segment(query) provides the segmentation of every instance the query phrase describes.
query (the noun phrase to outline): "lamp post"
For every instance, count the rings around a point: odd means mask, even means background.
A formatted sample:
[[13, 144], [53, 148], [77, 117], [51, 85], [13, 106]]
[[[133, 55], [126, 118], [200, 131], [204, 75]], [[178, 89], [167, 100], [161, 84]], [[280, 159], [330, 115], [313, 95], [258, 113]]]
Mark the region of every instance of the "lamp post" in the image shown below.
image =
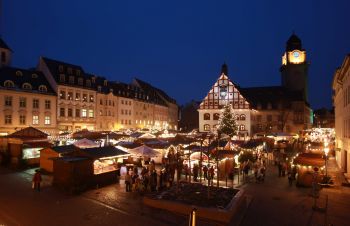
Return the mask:
[[327, 162], [329, 150], [329, 148], [327, 147], [324, 148], [325, 158], [325, 165], [326, 175], [326, 179], [328, 177], [327, 168], [327, 164], [328, 160]]

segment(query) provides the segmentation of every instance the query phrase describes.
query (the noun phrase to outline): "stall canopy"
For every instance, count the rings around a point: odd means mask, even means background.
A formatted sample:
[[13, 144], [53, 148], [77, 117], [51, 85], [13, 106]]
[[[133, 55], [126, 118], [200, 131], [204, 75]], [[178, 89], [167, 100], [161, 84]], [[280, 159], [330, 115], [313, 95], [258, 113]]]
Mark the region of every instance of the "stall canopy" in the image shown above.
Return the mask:
[[153, 149], [145, 145], [142, 145], [142, 146], [129, 150], [129, 153], [132, 155], [142, 157], [155, 157], [159, 155], [159, 153]]
[[106, 146], [104, 147], [90, 148], [82, 149], [78, 150], [83, 154], [84, 157], [89, 157], [93, 159], [97, 159], [102, 158], [127, 156], [130, 154], [113, 146]]
[[74, 141], [74, 146], [84, 149], [85, 148], [90, 148], [99, 147], [99, 144], [98, 144], [91, 140], [84, 138], [79, 140], [75, 142]]
[[138, 137], [140, 139], [154, 139], [157, 137], [155, 135], [148, 133], [146, 133]]
[[320, 154], [307, 153], [304, 153], [300, 154], [294, 159], [293, 164], [298, 165], [310, 166], [319, 167], [323, 167], [325, 164], [325, 160], [324, 160], [322, 155]]
[[[197, 160], [201, 161], [200, 160], [201, 153], [199, 152], [195, 152], [190, 155], [190, 160]], [[202, 159], [203, 161], [207, 161], [208, 160], [208, 156], [206, 154], [202, 153]]]

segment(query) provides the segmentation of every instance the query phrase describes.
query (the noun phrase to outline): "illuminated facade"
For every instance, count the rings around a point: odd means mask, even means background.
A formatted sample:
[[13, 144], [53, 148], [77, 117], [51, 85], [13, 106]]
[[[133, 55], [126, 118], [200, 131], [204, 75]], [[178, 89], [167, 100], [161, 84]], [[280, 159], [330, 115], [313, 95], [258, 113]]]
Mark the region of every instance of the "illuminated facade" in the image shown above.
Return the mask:
[[332, 86], [333, 90], [333, 105], [335, 109], [335, 135], [336, 133], [335, 149], [336, 159], [339, 166], [345, 173], [350, 173], [350, 53], [345, 58], [341, 67], [336, 70], [333, 77], [333, 82]]
[[286, 132], [297, 133], [304, 129], [311, 128], [313, 115], [310, 107], [307, 101], [307, 76], [308, 62], [306, 62], [306, 52], [302, 47], [301, 41], [294, 33], [287, 42], [285, 54], [282, 56], [281, 77], [281, 86], [258, 87], [242, 88], [230, 81], [227, 75], [227, 66], [223, 64], [222, 71], [220, 76], [200, 105], [199, 110], [199, 131], [203, 132], [215, 130], [221, 110], [225, 104], [230, 104], [233, 108], [240, 135], [252, 135], [258, 133]]
[[0, 81], [0, 99], [4, 108], [0, 113], [0, 134], [7, 134], [23, 127], [32, 126], [52, 135], [64, 132], [75, 132], [83, 129], [105, 131], [140, 128], [169, 129], [177, 129], [178, 115], [178, 107], [175, 100], [170, 97], [163, 91], [143, 81], [136, 79], [130, 84], [109, 81], [103, 77], [86, 73], [82, 67], [44, 57], [40, 57], [36, 70], [27, 70], [10, 67], [12, 51], [0, 38], [0, 71], [2, 75]]
[[217, 127], [219, 120], [220, 115], [225, 105], [231, 105], [233, 112], [235, 116], [239, 132], [243, 135], [249, 135], [251, 126], [250, 124], [251, 112], [250, 105], [248, 101], [242, 95], [238, 89], [228, 77], [227, 74], [227, 67], [225, 63], [222, 67], [221, 74], [217, 81], [214, 84], [207, 95], [201, 103], [199, 109], [199, 131], [204, 132], [215, 131]]
[[53, 133], [56, 129], [56, 94], [41, 71], [10, 67], [12, 52], [3, 40], [0, 39], [0, 63], [0, 104], [1, 108], [0, 115], [0, 135], [6, 135], [30, 126], [35, 127], [47, 133]]

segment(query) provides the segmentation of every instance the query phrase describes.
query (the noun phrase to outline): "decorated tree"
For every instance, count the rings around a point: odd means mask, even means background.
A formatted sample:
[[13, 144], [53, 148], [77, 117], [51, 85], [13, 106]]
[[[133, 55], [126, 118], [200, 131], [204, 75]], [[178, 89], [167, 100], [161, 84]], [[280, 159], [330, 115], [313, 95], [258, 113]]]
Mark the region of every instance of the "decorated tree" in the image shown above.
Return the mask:
[[[223, 134], [228, 135], [229, 139], [237, 133], [237, 127], [236, 122], [232, 109], [231, 105], [226, 105], [221, 115], [220, 116], [218, 125], [217, 129], [218, 147], [220, 142], [221, 136]], [[219, 169], [219, 154], [218, 148], [217, 146], [216, 157], [217, 169]], [[217, 172], [217, 185], [219, 188], [219, 170]]]
[[237, 130], [236, 120], [232, 111], [231, 105], [226, 105], [224, 108], [224, 110], [220, 116], [220, 117], [217, 129], [218, 133], [218, 135], [225, 134], [230, 137], [231, 137], [236, 134]]

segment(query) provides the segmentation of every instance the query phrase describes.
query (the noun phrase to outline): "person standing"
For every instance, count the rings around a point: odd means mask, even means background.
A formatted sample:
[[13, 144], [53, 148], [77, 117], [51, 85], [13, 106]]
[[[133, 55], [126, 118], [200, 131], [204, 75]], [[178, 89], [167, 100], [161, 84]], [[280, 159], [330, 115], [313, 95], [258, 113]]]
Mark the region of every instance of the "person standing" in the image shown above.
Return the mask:
[[40, 192], [40, 184], [42, 180], [42, 179], [41, 175], [40, 170], [36, 170], [35, 172], [36, 172], [33, 177], [32, 183], [33, 181], [34, 185], [34, 189], [38, 189], [36, 190]]
[[214, 170], [213, 166], [211, 166], [208, 171], [209, 173], [208, 182], [209, 180], [209, 185], [212, 184], [213, 184], [214, 174]]
[[129, 173], [128, 171], [127, 174], [125, 176], [126, 192], [131, 192], [131, 187], [132, 179], [130, 174]]
[[204, 180], [208, 179], [208, 169], [206, 165], [203, 166]]

